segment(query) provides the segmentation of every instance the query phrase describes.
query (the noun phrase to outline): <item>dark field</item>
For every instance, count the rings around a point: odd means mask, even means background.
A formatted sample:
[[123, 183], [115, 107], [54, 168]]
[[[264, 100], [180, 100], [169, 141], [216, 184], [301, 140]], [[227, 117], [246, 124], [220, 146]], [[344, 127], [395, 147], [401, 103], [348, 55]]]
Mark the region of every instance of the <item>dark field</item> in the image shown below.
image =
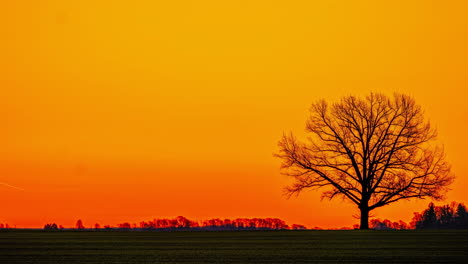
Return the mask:
[[468, 262], [468, 231], [453, 230], [445, 231], [367, 231], [351, 230], [349, 231], [283, 231], [185, 232], [120, 232], [116, 231], [80, 232], [67, 231], [59, 232], [31, 231], [0, 231], [0, 263], [161, 263], [461, 263]]

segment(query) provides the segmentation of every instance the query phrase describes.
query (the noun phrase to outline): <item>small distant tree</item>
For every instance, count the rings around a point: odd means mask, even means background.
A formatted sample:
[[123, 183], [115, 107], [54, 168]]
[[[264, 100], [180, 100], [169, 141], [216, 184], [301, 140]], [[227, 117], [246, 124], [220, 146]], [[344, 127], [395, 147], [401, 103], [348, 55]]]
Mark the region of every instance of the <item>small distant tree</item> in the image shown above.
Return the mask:
[[468, 227], [468, 215], [467, 210], [464, 204], [460, 203], [457, 207], [455, 221], [457, 228], [462, 228], [467, 229]]
[[412, 221], [410, 223], [410, 228], [413, 229], [420, 229], [421, 227], [422, 220], [423, 218], [422, 214], [418, 212], [414, 212], [413, 215]]
[[430, 203], [428, 207], [423, 213], [421, 227], [424, 228], [430, 229], [434, 229], [438, 227], [437, 222], [437, 216], [434, 204], [432, 203]]
[[421, 107], [415, 103], [414, 99], [406, 95], [396, 94], [391, 98], [381, 94], [371, 94], [364, 98], [348, 96], [331, 105], [323, 100], [312, 105], [306, 127], [309, 137], [305, 143], [300, 141], [292, 134], [283, 136], [279, 143], [279, 153], [275, 155], [282, 159], [282, 173], [294, 178], [294, 183], [286, 189], [288, 195], [298, 194], [304, 190], [326, 188], [322, 197], [331, 199], [341, 197], [355, 204], [360, 209], [360, 229], [369, 229], [369, 213], [377, 208], [403, 200], [414, 198], [431, 198], [440, 201], [454, 178], [446, 161], [443, 149], [432, 145], [436, 137], [436, 132], [425, 119]]
[[85, 228], [81, 219], [79, 219], [76, 224], [76, 229], [84, 229]]
[[455, 215], [454, 208], [453, 208], [449, 205], [445, 205], [438, 208], [438, 226], [444, 228], [452, 228], [454, 227], [455, 217], [454, 218]]

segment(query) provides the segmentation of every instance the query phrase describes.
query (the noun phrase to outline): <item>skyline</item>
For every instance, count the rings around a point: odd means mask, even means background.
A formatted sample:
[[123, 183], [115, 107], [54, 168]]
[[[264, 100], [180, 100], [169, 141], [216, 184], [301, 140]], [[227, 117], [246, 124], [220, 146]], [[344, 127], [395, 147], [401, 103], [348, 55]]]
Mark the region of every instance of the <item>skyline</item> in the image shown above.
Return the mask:
[[[463, 1], [440, 3], [433, 1], [378, 3], [372, 1], [323, 3], [266, 1], [248, 2], [187, 1], [183, 4], [140, 1], [134, 4], [117, 1], [66, 3], [59, 1], [9, 1], [0, 12], [2, 27], [0, 74], [1, 93], [0, 118], [3, 127], [0, 131], [0, 196], [2, 201], [0, 222], [21, 227], [40, 227], [52, 221], [72, 227], [78, 218], [87, 223], [113, 224], [182, 215], [191, 219], [254, 217], [277, 217], [287, 222], [327, 228], [349, 226], [359, 222], [350, 215], [358, 213], [349, 202], [320, 200], [321, 191], [308, 192], [287, 200], [282, 191], [293, 180], [280, 174], [280, 160], [273, 157], [282, 134], [291, 131], [303, 137], [308, 107], [318, 100], [336, 101], [343, 96], [380, 92], [388, 95], [399, 92], [412, 96], [425, 112], [425, 116], [438, 131], [438, 143], [442, 143], [456, 178], [444, 202], [468, 202], [465, 154], [468, 144], [465, 132], [468, 126], [467, 86], [468, 82], [468, 20], [464, 14], [468, 4]], [[413, 212], [422, 211], [431, 200], [410, 200], [373, 211], [376, 217], [409, 222]]]

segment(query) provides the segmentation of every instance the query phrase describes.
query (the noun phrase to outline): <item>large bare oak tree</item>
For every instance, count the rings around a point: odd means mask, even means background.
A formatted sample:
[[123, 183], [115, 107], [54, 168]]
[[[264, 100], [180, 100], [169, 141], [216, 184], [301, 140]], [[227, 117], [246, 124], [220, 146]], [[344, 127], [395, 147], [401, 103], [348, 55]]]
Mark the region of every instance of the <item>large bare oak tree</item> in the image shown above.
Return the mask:
[[323, 197], [327, 198], [342, 197], [357, 205], [360, 211], [360, 229], [368, 229], [369, 212], [375, 209], [404, 199], [429, 197], [437, 200], [442, 198], [454, 178], [446, 161], [443, 149], [432, 144], [436, 138], [436, 131], [424, 117], [422, 109], [413, 98], [402, 94], [395, 94], [392, 98], [382, 94], [371, 94], [364, 98], [352, 96], [343, 97], [339, 102], [329, 104], [323, 100], [313, 104], [310, 109], [310, 116], [306, 123], [306, 130], [310, 136], [307, 141], [301, 142], [291, 134], [283, 136], [279, 143], [280, 152], [275, 155], [282, 159], [282, 173], [294, 177], [293, 185], [285, 189], [289, 195], [297, 194], [306, 189], [326, 188]]

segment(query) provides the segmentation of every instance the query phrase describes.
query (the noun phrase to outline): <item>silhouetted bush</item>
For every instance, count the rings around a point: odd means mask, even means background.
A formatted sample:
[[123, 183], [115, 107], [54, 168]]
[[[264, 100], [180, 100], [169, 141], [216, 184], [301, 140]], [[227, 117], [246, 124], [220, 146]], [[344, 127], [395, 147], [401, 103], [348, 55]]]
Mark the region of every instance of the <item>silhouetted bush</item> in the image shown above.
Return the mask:
[[53, 223], [51, 224], [47, 224], [44, 226], [44, 230], [57, 230], [58, 228], [57, 224]]
[[291, 229], [296, 230], [305, 230], [306, 228], [304, 225], [294, 224], [291, 226]]

